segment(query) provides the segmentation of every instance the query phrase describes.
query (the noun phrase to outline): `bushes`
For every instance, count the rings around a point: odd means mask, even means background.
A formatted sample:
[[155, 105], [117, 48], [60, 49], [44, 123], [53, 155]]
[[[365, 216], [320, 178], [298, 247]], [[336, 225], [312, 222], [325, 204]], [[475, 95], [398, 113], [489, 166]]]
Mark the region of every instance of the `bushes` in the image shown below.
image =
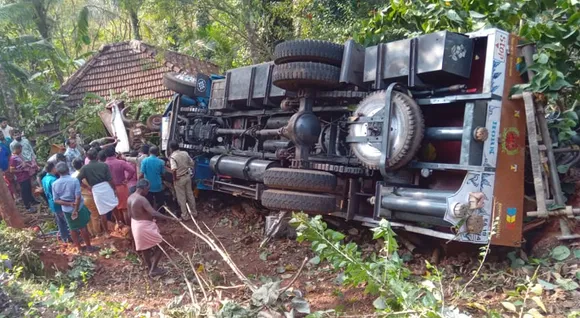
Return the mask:
[[[356, 244], [351, 242], [346, 244], [342, 242], [345, 237], [343, 234], [327, 228], [320, 215], [310, 218], [304, 213], [294, 214], [291, 222], [296, 228], [299, 242], [308, 241], [312, 243], [312, 249], [322, 260], [326, 260], [337, 270], [342, 271], [343, 284], [349, 286], [365, 286], [365, 292], [378, 296], [373, 303], [377, 311], [383, 314], [395, 314], [407, 316], [413, 314], [428, 317], [439, 317], [444, 308], [443, 294], [440, 290], [441, 282], [441, 275], [437, 269], [427, 264], [427, 268], [432, 272], [429, 279], [421, 282], [412, 280], [409, 269], [405, 267], [403, 261], [397, 253], [398, 246], [394, 238], [395, 234], [386, 220], [382, 220], [377, 228], [373, 229], [373, 239], [384, 239], [384, 247], [380, 252], [365, 256]], [[446, 307], [446, 311], [451, 309]]]
[[22, 267], [22, 272], [25, 276], [38, 275], [42, 275], [43, 265], [37, 253], [33, 250], [32, 243], [36, 235], [32, 231], [26, 230], [14, 229], [7, 226], [4, 222], [0, 222], [0, 255], [5, 255], [11, 266]]

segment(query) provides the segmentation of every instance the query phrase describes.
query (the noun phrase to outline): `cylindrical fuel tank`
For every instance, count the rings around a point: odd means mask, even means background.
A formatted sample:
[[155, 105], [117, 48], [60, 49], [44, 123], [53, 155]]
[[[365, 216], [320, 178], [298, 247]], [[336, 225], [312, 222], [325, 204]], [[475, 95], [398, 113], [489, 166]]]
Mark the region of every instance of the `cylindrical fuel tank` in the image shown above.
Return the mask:
[[453, 196], [456, 191], [444, 190], [427, 189], [413, 188], [404, 188], [395, 188], [394, 193], [399, 196], [406, 197], [411, 197], [418, 200], [425, 199], [425, 200], [446, 201], [447, 198]]
[[268, 168], [280, 166], [277, 162], [267, 160], [263, 160], [249, 157], [218, 155], [211, 158], [210, 162], [210, 166], [214, 173], [221, 175], [231, 176], [231, 177], [245, 180], [259, 182], [263, 182], [263, 174]]
[[408, 197], [404, 197], [393, 195], [387, 195], [382, 197], [381, 207], [387, 209], [397, 211], [402, 211], [406, 212], [432, 216], [439, 217], [443, 218], [447, 209], [447, 203], [444, 201], [440, 201], [424, 200]]

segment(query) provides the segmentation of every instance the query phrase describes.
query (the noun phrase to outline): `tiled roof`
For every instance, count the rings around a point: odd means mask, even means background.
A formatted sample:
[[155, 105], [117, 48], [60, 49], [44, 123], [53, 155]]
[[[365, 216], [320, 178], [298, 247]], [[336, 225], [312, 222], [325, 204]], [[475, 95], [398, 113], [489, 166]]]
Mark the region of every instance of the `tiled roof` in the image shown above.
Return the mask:
[[82, 103], [83, 98], [90, 92], [108, 98], [111, 90], [116, 96], [127, 90], [129, 100], [154, 99], [168, 100], [173, 93], [162, 85], [162, 77], [165, 72], [178, 72], [214, 74], [218, 72], [218, 67], [211, 63], [199, 60], [190, 56], [170, 51], [162, 50], [134, 40], [129, 42], [123, 42], [102, 46], [98, 53], [65, 82], [59, 92], [68, 95], [64, 100], [69, 106], [74, 107]]
[[[155, 99], [166, 101], [174, 94], [162, 85], [163, 74], [169, 72], [186, 72], [194, 75], [198, 73], [213, 74], [218, 74], [218, 67], [214, 64], [197, 59], [180, 53], [164, 50], [148, 45], [140, 41], [133, 40], [129, 42], [122, 42], [102, 46], [98, 52], [64, 83], [59, 92], [67, 97], [63, 98], [67, 105], [74, 108], [81, 104], [87, 93], [93, 93], [108, 99], [111, 91], [117, 96], [126, 91], [128, 95], [128, 101], [134, 100]], [[39, 133], [48, 134], [59, 129], [57, 124], [48, 124], [40, 129]]]

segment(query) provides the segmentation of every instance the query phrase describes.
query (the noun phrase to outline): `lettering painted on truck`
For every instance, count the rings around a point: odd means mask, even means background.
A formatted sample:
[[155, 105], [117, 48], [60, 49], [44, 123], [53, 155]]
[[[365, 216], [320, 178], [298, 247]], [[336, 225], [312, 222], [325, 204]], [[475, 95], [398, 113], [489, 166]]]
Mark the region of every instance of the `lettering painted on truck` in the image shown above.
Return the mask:
[[495, 44], [495, 52], [494, 57], [500, 60], [500, 61], [504, 61], [506, 60], [507, 50], [507, 43], [508, 39], [507, 35], [501, 32], [496, 33], [497, 38]]
[[494, 121], [492, 122], [490, 138], [490, 143], [489, 154], [494, 154], [496, 153], [497, 141], [497, 132], [499, 124], [498, 121]]
[[491, 93], [501, 96], [503, 95], [506, 69], [507, 56], [509, 53], [509, 37], [507, 33], [502, 31], [497, 30], [494, 35], [494, 51], [492, 64], [492, 68], [490, 76], [490, 84], [489, 88]]

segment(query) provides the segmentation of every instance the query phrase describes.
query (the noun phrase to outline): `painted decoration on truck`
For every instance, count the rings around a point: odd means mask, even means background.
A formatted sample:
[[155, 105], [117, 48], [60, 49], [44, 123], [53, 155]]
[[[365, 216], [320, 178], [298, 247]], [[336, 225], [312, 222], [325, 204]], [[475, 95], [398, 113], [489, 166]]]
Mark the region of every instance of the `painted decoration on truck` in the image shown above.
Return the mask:
[[496, 30], [494, 37], [494, 48], [491, 73], [491, 81], [490, 90], [493, 95], [503, 96], [504, 91], [504, 87], [506, 72], [506, 63], [508, 52], [508, 46], [509, 34], [505, 32], [500, 30]]
[[501, 112], [501, 102], [496, 100], [492, 100], [488, 103], [488, 107], [486, 123], [486, 127], [489, 133], [489, 137], [484, 143], [483, 166], [496, 168], [497, 160], [497, 154], [499, 150], [499, 140], [501, 136], [500, 128]]
[[[489, 241], [490, 235], [493, 208], [492, 203], [495, 180], [495, 173], [487, 172], [469, 172], [465, 177], [461, 187], [455, 194], [447, 199], [447, 209], [444, 220], [454, 225], [462, 224], [458, 231], [458, 235], [456, 240], [481, 244], [485, 244]], [[469, 211], [469, 215], [478, 215], [483, 221], [483, 229], [480, 233], [472, 234], [467, 233], [465, 221], [466, 217], [459, 218], [454, 215], [452, 209], [458, 203], [469, 204], [470, 193], [474, 193], [483, 194], [483, 204], [478, 208]]]
[[511, 156], [517, 155], [522, 147], [519, 141], [520, 137], [520, 133], [517, 127], [508, 127], [503, 130], [501, 138], [501, 146], [502, 152], [507, 154]]
[[517, 208], [507, 208], [506, 213], [506, 228], [511, 230], [515, 228], [517, 215]]

